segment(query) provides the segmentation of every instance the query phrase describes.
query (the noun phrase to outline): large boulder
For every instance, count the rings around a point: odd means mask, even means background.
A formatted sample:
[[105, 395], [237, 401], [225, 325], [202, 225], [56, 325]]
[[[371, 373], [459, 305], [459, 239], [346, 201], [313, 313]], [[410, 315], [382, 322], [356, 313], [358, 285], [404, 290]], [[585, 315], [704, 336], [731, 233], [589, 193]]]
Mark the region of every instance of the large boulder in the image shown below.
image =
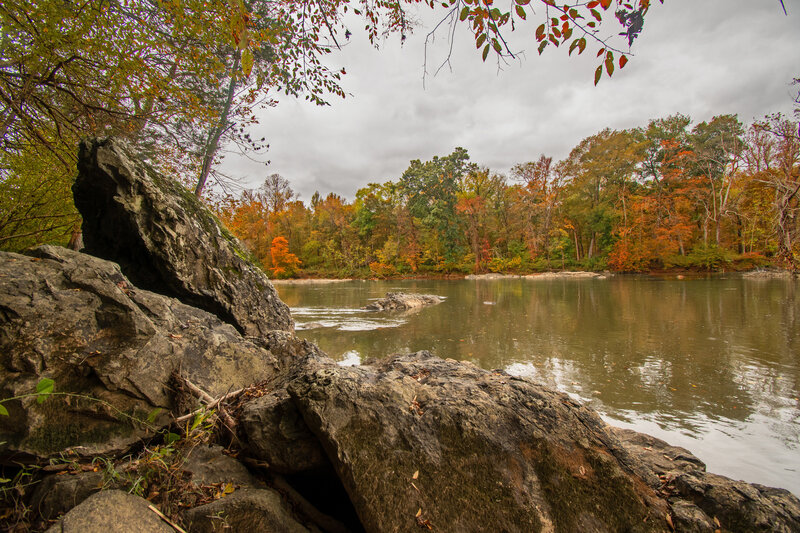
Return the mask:
[[[275, 378], [289, 362], [280, 362], [261, 342], [257, 344], [242, 337], [233, 327], [205, 311], [185, 305], [177, 300], [134, 287], [114, 263], [59, 247], [45, 246], [30, 252], [36, 257], [0, 252], [0, 398], [25, 397], [2, 403], [11, 416], [0, 416], [0, 457], [19, 451], [42, 457], [73, 447], [84, 454], [113, 453], [124, 450], [128, 445], [151, 432], [147, 425], [142, 423], [155, 408], [175, 408], [177, 399], [169, 380], [175, 371], [214, 398], [257, 381]], [[53, 379], [56, 393], [40, 404], [32, 394], [42, 378]]]
[[484, 371], [470, 364], [436, 358], [425, 352], [402, 356], [394, 356], [370, 366], [353, 367], [328, 366], [313, 368], [290, 383], [287, 389], [312, 432], [319, 438], [367, 531], [408, 531], [419, 527], [450, 531], [668, 531], [668, 504], [654, 491], [660, 481], [628, 453], [596, 414], [562, 394], [505, 373]]
[[293, 323], [287, 306], [282, 302], [265, 274], [251, 263], [238, 240], [223, 227], [212, 213], [176, 181], [160, 174], [138, 160], [122, 142], [112, 139], [94, 139], [82, 143], [79, 151], [78, 176], [73, 186], [74, 201], [83, 218], [83, 235], [86, 252], [119, 263], [124, 274], [139, 287], [175, 297], [186, 303], [209, 311], [247, 335], [262, 336], [271, 330], [293, 330]]

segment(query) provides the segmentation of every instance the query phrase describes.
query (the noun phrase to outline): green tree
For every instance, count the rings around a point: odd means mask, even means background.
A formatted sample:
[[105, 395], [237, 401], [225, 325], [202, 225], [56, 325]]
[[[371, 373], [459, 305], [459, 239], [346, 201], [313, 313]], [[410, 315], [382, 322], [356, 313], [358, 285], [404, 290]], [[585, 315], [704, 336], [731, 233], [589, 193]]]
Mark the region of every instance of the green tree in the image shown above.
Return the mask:
[[404, 195], [411, 215], [420, 220], [421, 224], [433, 232], [427, 249], [441, 256], [444, 261], [452, 263], [456, 261], [460, 251], [461, 236], [455, 210], [460, 180], [469, 172], [475, 170], [474, 164], [468, 163], [469, 155], [464, 148], [458, 147], [449, 155], [441, 158], [437, 156], [423, 164], [420, 160], [413, 160], [400, 179], [399, 184]]

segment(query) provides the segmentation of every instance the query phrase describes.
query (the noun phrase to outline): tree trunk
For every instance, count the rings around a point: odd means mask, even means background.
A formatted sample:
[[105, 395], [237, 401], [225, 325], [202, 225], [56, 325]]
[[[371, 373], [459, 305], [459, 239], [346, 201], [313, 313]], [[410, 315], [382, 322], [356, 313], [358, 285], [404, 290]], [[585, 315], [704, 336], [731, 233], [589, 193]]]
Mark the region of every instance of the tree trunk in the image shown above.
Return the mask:
[[205, 148], [202, 166], [195, 191], [195, 195], [200, 198], [210, 172], [213, 161], [218, 150], [219, 140], [228, 126], [228, 118], [234, 97], [237, 83], [237, 77], [240, 59], [239, 55], [235, 54], [234, 64], [231, 70], [231, 76], [226, 96], [226, 101], [223, 110], [221, 111], [217, 125], [209, 132], [209, 137]]

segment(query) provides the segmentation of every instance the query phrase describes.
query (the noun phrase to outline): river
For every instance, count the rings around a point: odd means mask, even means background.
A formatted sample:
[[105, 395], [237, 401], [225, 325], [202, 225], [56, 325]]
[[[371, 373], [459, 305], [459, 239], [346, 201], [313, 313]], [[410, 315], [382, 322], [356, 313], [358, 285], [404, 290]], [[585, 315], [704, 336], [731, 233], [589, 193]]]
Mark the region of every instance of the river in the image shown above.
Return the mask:
[[[441, 357], [472, 361], [485, 369], [500, 369], [547, 384], [595, 408], [608, 423], [642, 431], [687, 448], [706, 463], [709, 471], [750, 482], [789, 489], [800, 496], [800, 301], [797, 282], [783, 279], [746, 279], [735, 276], [693, 279], [618, 276], [607, 279], [547, 279], [358, 281], [320, 284], [277, 284], [278, 293], [291, 308], [299, 336], [309, 339], [342, 364], [356, 364], [368, 358], [426, 349]], [[443, 303], [409, 313], [362, 311], [370, 300], [395, 291], [434, 294], [446, 297]]]

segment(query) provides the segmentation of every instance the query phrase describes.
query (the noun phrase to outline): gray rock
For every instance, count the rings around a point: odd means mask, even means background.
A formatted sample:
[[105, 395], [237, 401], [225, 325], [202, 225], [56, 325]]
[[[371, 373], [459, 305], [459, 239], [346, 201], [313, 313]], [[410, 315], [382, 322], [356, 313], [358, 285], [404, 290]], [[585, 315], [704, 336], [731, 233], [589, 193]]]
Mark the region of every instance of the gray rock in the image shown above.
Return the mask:
[[22, 452], [45, 457], [71, 447], [84, 454], [118, 453], [149, 432], [148, 428], [130, 418], [145, 419], [155, 407], [172, 408], [174, 396], [169, 387], [170, 376], [176, 369], [213, 397], [258, 381], [275, 377], [282, 365], [266, 348], [243, 338], [236, 330], [213, 315], [170, 298], [135, 288], [113, 263], [60, 247], [44, 246], [32, 251], [36, 258], [0, 251], [0, 398], [30, 394], [43, 376], [54, 380], [57, 393], [40, 404], [32, 397], [3, 403], [11, 414], [0, 419], [0, 457]]
[[47, 533], [174, 533], [174, 529], [161, 520], [158, 515], [149, 509], [149, 502], [139, 497], [117, 490], [109, 490], [97, 493], [89, 497], [82, 503], [67, 513], [58, 523], [49, 529]]
[[400, 310], [405, 310], [416, 309], [430, 305], [441, 303], [445, 299], [436, 295], [396, 293], [387, 293], [385, 298], [379, 299], [365, 306], [365, 309], [373, 311]]
[[762, 532], [790, 533], [800, 531], [800, 500], [786, 490], [767, 487], [756, 484], [750, 484], [710, 473], [699, 471], [691, 471], [680, 474], [669, 483], [668, 487], [674, 494], [673, 498], [681, 498], [694, 504], [708, 516], [718, 520], [723, 530], [739, 533]]
[[102, 473], [89, 471], [77, 474], [57, 475], [50, 475], [41, 480], [36, 487], [31, 500], [30, 507], [44, 519], [53, 519], [64, 513], [81, 503], [94, 493], [98, 492], [104, 488], [104, 477]]
[[83, 218], [83, 235], [86, 252], [119, 263], [124, 273], [139, 287], [175, 297], [186, 303], [209, 311], [247, 335], [263, 336], [270, 330], [293, 330], [293, 324], [288, 308], [280, 299], [266, 275], [251, 263], [238, 240], [223, 227], [212, 213], [176, 181], [158, 173], [138, 160], [123, 143], [112, 139], [95, 139], [81, 143], [79, 153], [78, 176], [73, 186], [75, 204]]
[[286, 508], [279, 494], [272, 489], [242, 489], [211, 503], [186, 511], [185, 520], [191, 533], [244, 532], [298, 533], [308, 533], [309, 529], [298, 523]]
[[673, 446], [654, 437], [627, 429], [609, 428], [618, 437], [629, 452], [646, 468], [660, 477], [660, 488], [671, 504], [673, 521], [678, 531], [712, 532], [719, 529], [737, 532], [751, 532], [770, 531], [781, 532], [800, 531], [800, 501], [788, 491], [737, 481], [705, 471], [705, 464], [685, 449]]
[[181, 469], [192, 473], [191, 481], [196, 484], [205, 484], [228, 483], [241, 487], [258, 487], [262, 484], [237, 460], [223, 453], [223, 447], [216, 445], [207, 445], [201, 444], [191, 449], [186, 456]]
[[637, 432], [633, 430], [613, 427], [609, 426], [608, 430], [618, 437], [627, 450], [653, 474], [650, 479], [662, 476], [674, 477], [679, 472], [705, 471], [706, 467], [702, 461], [685, 448], [672, 446], [664, 441], [649, 435]]
[[472, 365], [438, 359], [425, 352], [403, 356], [394, 356], [371, 367], [324, 367], [311, 370], [290, 383], [288, 389], [310, 429], [318, 436], [367, 531], [408, 531], [427, 526], [446, 531], [667, 531], [667, 505], [650, 487], [647, 470], [640, 468], [595, 413], [567, 396], [504, 373], [483, 371]]
[[710, 517], [694, 504], [684, 500], [678, 500], [673, 502], [671, 506], [672, 520], [676, 530], [682, 533], [711, 533], [719, 529]]
[[242, 431], [248, 444], [248, 451], [250, 455], [267, 463], [271, 469], [284, 474], [292, 474], [320, 468], [329, 463], [319, 442], [306, 425], [295, 405], [284, 388], [256, 399], [246, 404], [239, 419]]

